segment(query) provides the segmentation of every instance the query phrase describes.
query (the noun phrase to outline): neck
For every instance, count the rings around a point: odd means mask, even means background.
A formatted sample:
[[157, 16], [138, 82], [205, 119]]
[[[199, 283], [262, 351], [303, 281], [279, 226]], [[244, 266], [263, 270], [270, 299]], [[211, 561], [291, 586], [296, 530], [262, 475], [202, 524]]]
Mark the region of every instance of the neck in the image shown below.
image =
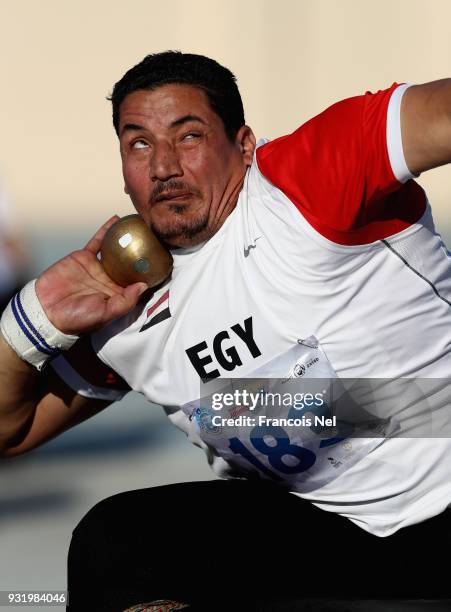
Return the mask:
[[232, 180], [228, 184], [223, 196], [221, 199], [221, 204], [215, 212], [213, 219], [210, 220], [210, 227], [215, 229], [214, 230], [209, 237], [213, 236], [220, 228], [236, 206], [244, 183], [245, 174], [247, 169], [245, 169], [244, 173], [242, 172], [236, 177], [232, 177]]

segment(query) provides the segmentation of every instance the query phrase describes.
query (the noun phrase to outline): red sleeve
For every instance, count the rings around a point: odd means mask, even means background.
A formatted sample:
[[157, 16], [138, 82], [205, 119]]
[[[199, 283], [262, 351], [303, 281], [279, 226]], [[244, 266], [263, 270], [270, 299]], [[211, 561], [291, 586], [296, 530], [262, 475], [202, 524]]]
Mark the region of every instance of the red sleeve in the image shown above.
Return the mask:
[[293, 202], [311, 225], [325, 237], [340, 244], [358, 244], [367, 243], [400, 231], [417, 220], [424, 210], [425, 202], [424, 193], [417, 184], [410, 180], [403, 184], [396, 179], [391, 166], [387, 146], [387, 111], [391, 95], [398, 85], [394, 83], [389, 89], [347, 99], [335, 104], [303, 125], [293, 133], [266, 144], [257, 150], [257, 160], [260, 171]]

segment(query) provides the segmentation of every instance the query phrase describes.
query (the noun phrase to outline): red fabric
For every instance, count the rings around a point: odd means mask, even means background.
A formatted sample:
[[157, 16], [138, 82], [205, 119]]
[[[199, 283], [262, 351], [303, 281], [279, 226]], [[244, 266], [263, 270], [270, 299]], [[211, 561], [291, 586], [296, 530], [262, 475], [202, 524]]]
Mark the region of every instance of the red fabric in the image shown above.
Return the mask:
[[335, 104], [303, 125], [290, 135], [284, 136], [264, 145], [257, 150], [257, 163], [262, 174], [291, 200], [315, 229], [325, 237], [339, 244], [348, 245], [365, 244], [381, 239], [405, 229], [420, 218], [425, 209], [425, 195], [420, 186], [410, 179], [403, 185], [395, 178], [389, 160], [386, 139], [386, 122], [388, 105], [392, 92], [398, 86], [395, 82], [389, 89], [347, 99]]

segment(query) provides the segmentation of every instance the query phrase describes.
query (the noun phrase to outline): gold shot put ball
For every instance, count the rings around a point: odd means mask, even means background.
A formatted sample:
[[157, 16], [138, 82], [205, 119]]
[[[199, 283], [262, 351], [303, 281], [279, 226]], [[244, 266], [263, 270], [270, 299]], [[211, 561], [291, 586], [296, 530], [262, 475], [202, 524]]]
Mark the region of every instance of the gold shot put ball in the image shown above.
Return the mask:
[[145, 282], [150, 288], [160, 284], [170, 275], [173, 265], [173, 260], [171, 255], [163, 246], [138, 214], [133, 214], [122, 217], [107, 230], [102, 242], [100, 252], [102, 265], [108, 276], [118, 284], [125, 287], [136, 282]]

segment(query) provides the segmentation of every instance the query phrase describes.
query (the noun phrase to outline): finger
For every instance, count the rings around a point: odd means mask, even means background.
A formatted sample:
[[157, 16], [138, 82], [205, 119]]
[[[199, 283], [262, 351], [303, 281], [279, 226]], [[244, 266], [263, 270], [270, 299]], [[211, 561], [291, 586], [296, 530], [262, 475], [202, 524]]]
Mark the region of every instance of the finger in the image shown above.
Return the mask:
[[140, 282], [128, 286], [123, 290], [122, 294], [117, 294], [113, 296], [108, 300], [107, 305], [106, 315], [109, 320], [116, 318], [125, 314], [135, 307], [140, 297], [148, 288], [145, 283]]
[[100, 249], [102, 241], [108, 229], [121, 218], [117, 215], [113, 215], [96, 233], [88, 242], [85, 247], [86, 250], [88, 250], [96, 255]]
[[74, 260], [80, 265], [81, 269], [78, 275], [78, 280], [94, 291], [103, 291], [109, 295], [123, 292], [123, 288], [113, 281], [106, 273], [100, 261], [91, 253], [87, 253], [85, 249], [72, 253], [70, 257]]

